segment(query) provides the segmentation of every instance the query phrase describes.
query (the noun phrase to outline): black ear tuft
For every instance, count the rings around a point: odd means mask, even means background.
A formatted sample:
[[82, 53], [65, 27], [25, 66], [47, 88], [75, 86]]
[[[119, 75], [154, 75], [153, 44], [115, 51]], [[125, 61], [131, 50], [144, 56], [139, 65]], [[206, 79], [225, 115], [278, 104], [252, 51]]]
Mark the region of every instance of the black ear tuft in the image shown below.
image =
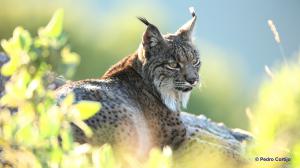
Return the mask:
[[192, 14], [192, 17], [195, 17], [196, 15], [194, 11]]
[[189, 7], [189, 10], [192, 15], [192, 17], [195, 17], [196, 15], [194, 7]]
[[142, 43], [145, 49], [149, 49], [154, 47], [161, 46], [163, 43], [164, 45], [164, 40], [160, 32], [156, 26], [150, 23], [143, 17], [137, 17], [140, 21], [146, 25], [147, 25], [146, 31], [144, 32], [142, 40]]
[[143, 17], [137, 17], [141, 22], [148, 26], [151, 24], [147, 21], [148, 20]]

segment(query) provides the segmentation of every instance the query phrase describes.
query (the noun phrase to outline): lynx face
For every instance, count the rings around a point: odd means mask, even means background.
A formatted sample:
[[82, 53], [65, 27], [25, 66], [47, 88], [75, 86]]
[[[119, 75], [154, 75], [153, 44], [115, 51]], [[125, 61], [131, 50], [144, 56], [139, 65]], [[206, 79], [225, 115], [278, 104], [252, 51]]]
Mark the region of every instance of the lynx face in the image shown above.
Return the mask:
[[186, 107], [191, 90], [199, 83], [199, 76], [198, 72], [201, 64], [198, 51], [192, 43], [191, 38], [192, 31], [197, 17], [193, 14], [193, 18], [184, 25], [174, 34], [169, 34], [162, 36], [157, 28], [146, 20], [147, 19], [139, 18], [139, 19], [148, 26], [143, 36], [142, 44], [139, 49], [139, 58], [143, 64], [143, 75], [146, 80], [154, 86], [159, 94], [161, 99], [168, 108], [173, 111], [177, 111], [180, 109], [180, 105]]

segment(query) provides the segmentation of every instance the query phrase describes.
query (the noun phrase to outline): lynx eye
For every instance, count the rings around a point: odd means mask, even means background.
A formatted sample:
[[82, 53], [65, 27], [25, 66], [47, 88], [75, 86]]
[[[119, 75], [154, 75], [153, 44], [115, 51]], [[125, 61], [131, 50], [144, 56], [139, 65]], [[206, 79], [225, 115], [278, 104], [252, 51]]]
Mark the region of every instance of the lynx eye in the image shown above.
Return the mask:
[[176, 62], [171, 62], [169, 63], [165, 66], [169, 69], [173, 69], [171, 70], [175, 69], [179, 69], [180, 67], [180, 65]]
[[200, 63], [200, 59], [199, 59], [196, 58], [192, 60], [192, 64], [195, 66], [199, 66]]

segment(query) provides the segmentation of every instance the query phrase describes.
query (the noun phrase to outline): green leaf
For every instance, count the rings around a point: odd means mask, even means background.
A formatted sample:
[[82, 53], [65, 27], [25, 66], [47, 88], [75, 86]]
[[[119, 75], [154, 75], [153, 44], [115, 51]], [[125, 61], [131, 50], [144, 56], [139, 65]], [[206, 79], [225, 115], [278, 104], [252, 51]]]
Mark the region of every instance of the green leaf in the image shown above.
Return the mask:
[[66, 150], [67, 151], [72, 149], [73, 145], [73, 141], [72, 134], [70, 130], [62, 129], [64, 130], [61, 130], [60, 134], [62, 141], [61, 140], [63, 150]]
[[63, 29], [63, 23], [64, 13], [63, 9], [58, 9], [54, 14], [51, 19], [47, 26], [39, 31], [39, 35], [42, 36], [52, 38], [57, 38], [62, 35]]
[[38, 136], [39, 136], [37, 131], [35, 125], [31, 124], [27, 124], [27, 125], [20, 127], [15, 134], [15, 137], [18, 143], [21, 143], [22, 145], [29, 146], [35, 146], [39, 139]]
[[61, 53], [62, 58], [62, 62], [65, 64], [73, 64], [77, 65], [80, 61], [80, 58], [78, 54], [73, 52], [71, 52], [69, 48], [64, 48]]
[[13, 40], [17, 46], [21, 49], [27, 52], [30, 48], [32, 44], [32, 39], [28, 31], [24, 29], [21, 27], [17, 27], [14, 31], [13, 36]]
[[77, 126], [84, 132], [85, 136], [89, 138], [90, 137], [91, 137], [93, 133], [91, 129], [84, 121], [78, 120], [74, 120], [73, 123]]
[[41, 131], [41, 135], [44, 137], [46, 137], [57, 136], [61, 127], [62, 114], [57, 107], [53, 107], [46, 112], [41, 114], [39, 120], [39, 126]]
[[102, 105], [98, 102], [90, 101], [81, 101], [75, 105], [76, 109], [79, 111], [80, 119], [84, 120], [89, 118], [91, 117], [100, 110], [101, 106]]
[[66, 96], [62, 102], [62, 104], [61, 105], [65, 107], [68, 107], [72, 105], [74, 101], [74, 93], [71, 92], [71, 93]]
[[51, 157], [50, 159], [52, 164], [59, 164], [59, 163], [61, 160], [63, 156], [63, 151], [58, 146], [54, 146], [53, 149], [52, 148], [50, 155], [51, 153], [50, 157]]
[[3, 74], [5, 76], [10, 76], [15, 72], [17, 68], [16, 64], [15, 64], [11, 61], [7, 62], [9, 63], [4, 64], [1, 68], [1, 74]]
[[13, 35], [13, 37], [8, 40], [3, 40], [1, 41], [1, 45], [6, 53], [10, 57], [10, 61], [4, 65], [1, 69], [1, 73], [6, 76], [9, 76], [13, 74], [22, 64], [26, 64], [30, 61], [30, 57], [29, 57], [27, 52], [31, 49], [32, 43], [32, 39], [28, 31], [22, 28], [22, 27], [18, 27], [14, 30]]
[[25, 51], [25, 52], [29, 51], [32, 44], [32, 39], [28, 31], [21, 27], [16, 27], [13, 33], [13, 37], [11, 39], [7, 40], [3, 40], [1, 43], [1, 45], [5, 51], [9, 54], [10, 58], [11, 57], [13, 56], [11, 54], [20, 52], [21, 51]]

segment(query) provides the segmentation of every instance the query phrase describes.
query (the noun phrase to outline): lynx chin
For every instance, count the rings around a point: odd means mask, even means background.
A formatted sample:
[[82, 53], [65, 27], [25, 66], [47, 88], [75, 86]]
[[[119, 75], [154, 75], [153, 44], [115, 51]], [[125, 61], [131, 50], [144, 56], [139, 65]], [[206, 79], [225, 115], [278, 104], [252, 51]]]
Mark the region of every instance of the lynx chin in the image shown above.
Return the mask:
[[141, 22], [146, 25], [146, 29], [142, 36], [142, 40], [136, 52], [124, 58], [114, 65], [99, 79], [90, 79], [67, 83], [56, 90], [58, 103], [72, 91], [75, 95], [75, 103], [82, 100], [96, 101], [102, 104], [101, 110], [93, 116], [85, 121], [93, 129], [93, 136], [88, 138], [83, 133], [78, 127], [73, 126], [75, 140], [81, 143], [88, 143], [96, 145], [101, 145], [105, 143], [109, 143], [116, 147], [120, 147], [124, 150], [135, 154], [139, 157], [146, 155], [151, 148], [169, 146], [175, 149], [187, 138], [186, 128], [180, 118], [180, 107], [186, 107], [192, 90], [195, 87], [199, 84], [199, 76], [198, 72], [201, 65], [201, 61], [199, 57], [199, 53], [192, 41], [192, 34], [196, 20], [196, 14], [192, 10], [192, 18], [181, 27], [173, 34], [162, 35], [157, 27], [142, 17], [137, 17]]

